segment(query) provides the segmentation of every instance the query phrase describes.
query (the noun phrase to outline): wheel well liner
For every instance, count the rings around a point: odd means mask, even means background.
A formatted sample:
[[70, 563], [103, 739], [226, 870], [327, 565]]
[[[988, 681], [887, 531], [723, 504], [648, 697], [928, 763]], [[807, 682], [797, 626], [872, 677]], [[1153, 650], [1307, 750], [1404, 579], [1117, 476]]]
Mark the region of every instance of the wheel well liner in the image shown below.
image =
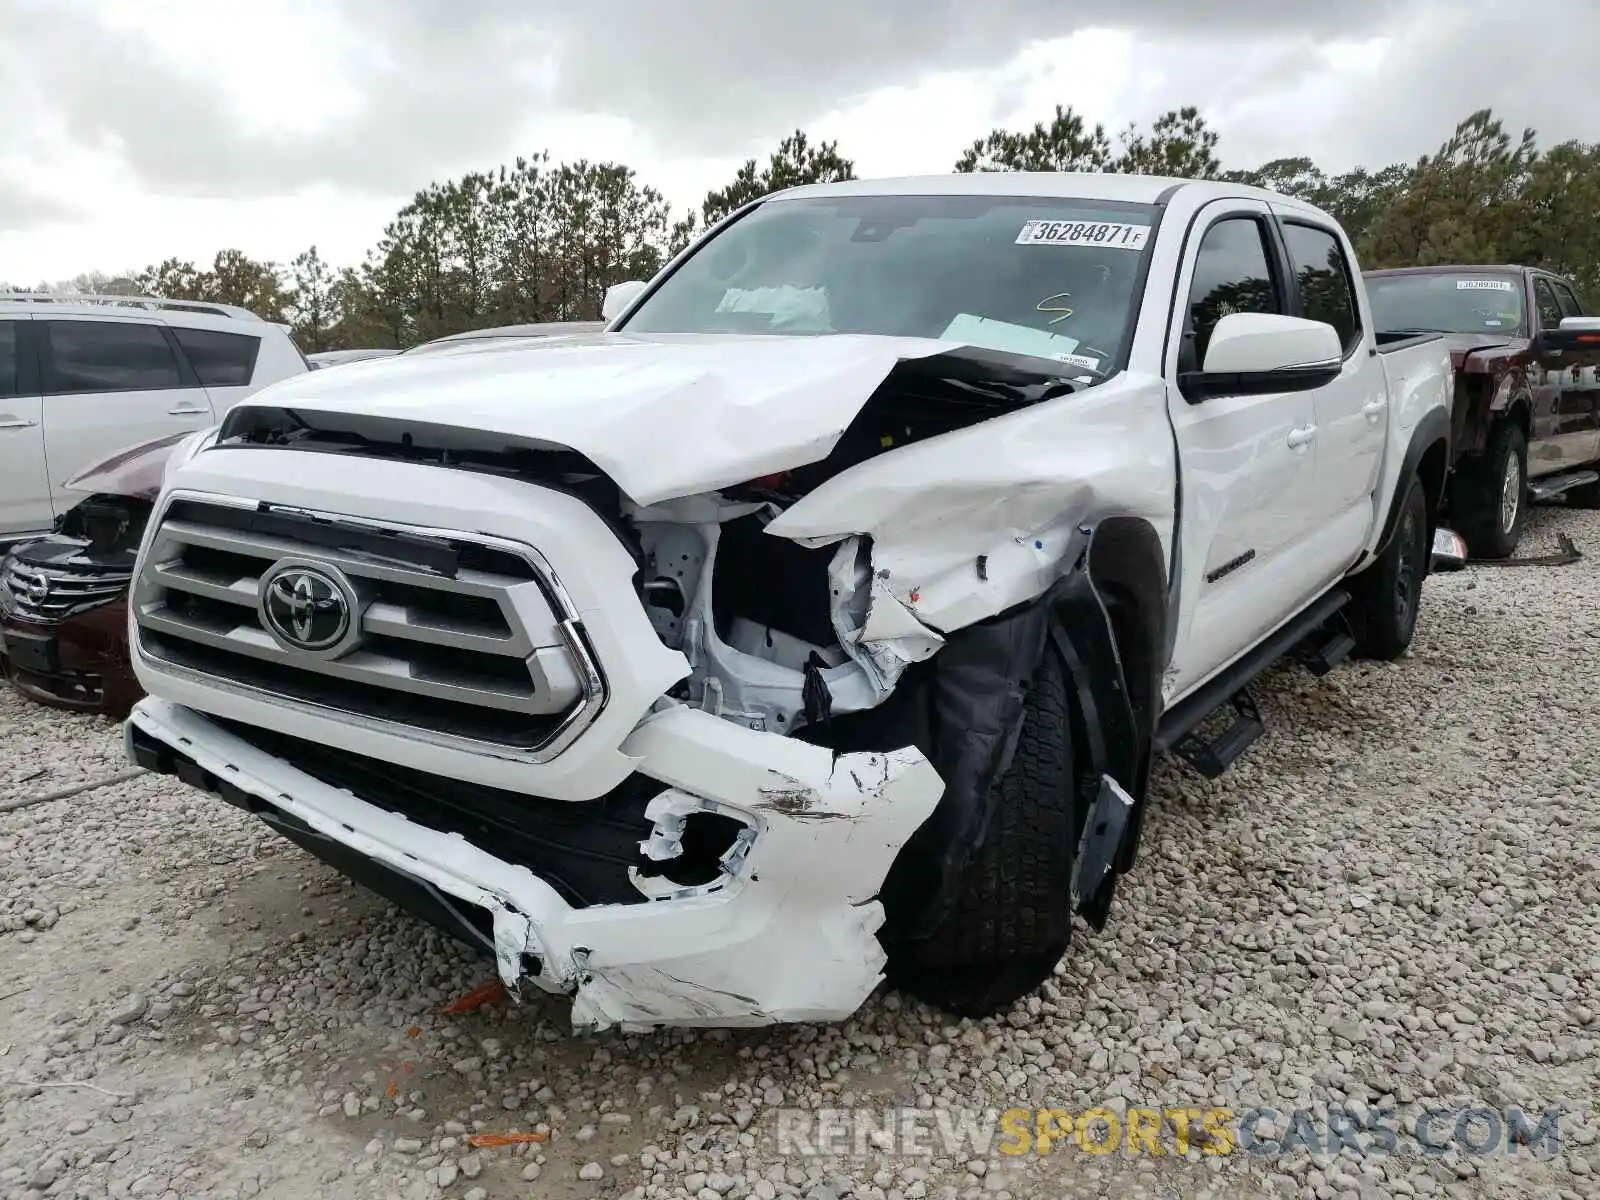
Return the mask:
[[[931, 936], [959, 893], [963, 873], [988, 832], [996, 786], [1011, 764], [1021, 727], [1028, 685], [1045, 654], [1057, 654], [1067, 669], [1074, 700], [1074, 739], [1081, 804], [1093, 804], [1102, 774], [1112, 776], [1139, 804], [1116, 869], [1131, 865], [1144, 801], [1166, 631], [1165, 558], [1156, 531], [1139, 518], [1112, 518], [1092, 528], [1081, 528], [1063, 574], [1044, 595], [951, 635], [939, 654], [907, 675], [891, 702], [911, 719], [906, 730], [938, 770], [946, 785], [939, 805], [902, 851], [883, 887], [887, 940], [910, 941]], [[1111, 891], [1110, 882], [1085, 904], [1085, 916], [1099, 926]]]

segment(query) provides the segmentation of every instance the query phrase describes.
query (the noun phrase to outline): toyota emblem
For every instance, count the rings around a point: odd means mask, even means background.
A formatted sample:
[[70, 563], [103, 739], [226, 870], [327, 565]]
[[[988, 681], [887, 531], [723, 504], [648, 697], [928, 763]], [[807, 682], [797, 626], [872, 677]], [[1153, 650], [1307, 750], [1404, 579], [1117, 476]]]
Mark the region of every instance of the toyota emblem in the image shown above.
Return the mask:
[[343, 647], [352, 634], [355, 617], [352, 593], [348, 584], [336, 569], [291, 562], [277, 564], [263, 579], [260, 591], [260, 613], [264, 627], [282, 645], [290, 649], [312, 654], [320, 654]]

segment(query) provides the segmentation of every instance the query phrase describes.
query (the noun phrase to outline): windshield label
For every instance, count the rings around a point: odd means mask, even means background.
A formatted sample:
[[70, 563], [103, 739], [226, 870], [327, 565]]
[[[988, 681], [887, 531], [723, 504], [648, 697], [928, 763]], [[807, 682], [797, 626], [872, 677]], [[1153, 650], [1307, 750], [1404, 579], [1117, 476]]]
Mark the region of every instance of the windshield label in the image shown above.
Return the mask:
[[1146, 246], [1150, 226], [1105, 222], [1080, 222], [1034, 219], [1025, 222], [1015, 240], [1018, 245], [1094, 246], [1139, 251]]
[[1470, 280], [1465, 279], [1456, 281], [1456, 289], [1467, 291], [1491, 291], [1512, 292], [1516, 289], [1513, 284], [1508, 281], [1500, 280]]
[[1054, 356], [1057, 360], [1067, 364], [1097, 371], [1101, 370], [1101, 360], [1096, 357], [1067, 353], [1065, 354], [1058, 354]]

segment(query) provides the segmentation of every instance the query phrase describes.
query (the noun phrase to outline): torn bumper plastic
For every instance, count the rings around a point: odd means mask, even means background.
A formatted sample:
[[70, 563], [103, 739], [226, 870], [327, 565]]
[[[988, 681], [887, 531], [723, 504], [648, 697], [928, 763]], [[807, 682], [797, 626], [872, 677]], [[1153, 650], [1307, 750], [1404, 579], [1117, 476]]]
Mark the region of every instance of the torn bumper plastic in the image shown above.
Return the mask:
[[579, 1027], [734, 1026], [842, 1019], [855, 1011], [881, 981], [884, 955], [875, 935], [885, 916], [877, 895], [896, 854], [932, 811], [944, 788], [937, 771], [917, 749], [842, 755], [778, 735], [754, 732], [681, 705], [664, 708], [641, 723], [621, 747], [662, 790], [646, 811], [656, 830], [641, 846], [641, 858], [671, 857], [684, 818], [699, 811], [733, 818], [744, 826], [713, 883], [677, 888], [655, 877], [640, 884], [644, 902], [572, 908], [545, 880], [452, 834], [441, 833], [329, 785], [249, 743], [190, 709], [151, 697], [135, 708], [126, 731], [129, 757], [174, 773], [270, 820], [281, 819], [440, 898], [487, 913], [499, 974], [515, 997], [525, 983], [573, 998], [573, 1021]]

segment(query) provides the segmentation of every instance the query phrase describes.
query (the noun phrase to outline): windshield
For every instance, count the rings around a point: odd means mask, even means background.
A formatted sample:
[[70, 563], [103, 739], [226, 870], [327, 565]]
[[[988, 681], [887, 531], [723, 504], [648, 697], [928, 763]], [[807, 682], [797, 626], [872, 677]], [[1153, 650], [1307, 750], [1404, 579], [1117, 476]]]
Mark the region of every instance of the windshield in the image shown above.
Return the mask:
[[1521, 278], [1507, 273], [1469, 272], [1415, 274], [1369, 277], [1367, 283], [1377, 331], [1384, 332], [1411, 330], [1460, 334], [1479, 333], [1520, 336], [1526, 323]]
[[1125, 351], [1140, 263], [1148, 252], [1155, 207], [1102, 201], [981, 196], [840, 196], [771, 201], [754, 210], [705, 245], [659, 286], [621, 328], [634, 333], [872, 334], [947, 339], [1108, 372]]

